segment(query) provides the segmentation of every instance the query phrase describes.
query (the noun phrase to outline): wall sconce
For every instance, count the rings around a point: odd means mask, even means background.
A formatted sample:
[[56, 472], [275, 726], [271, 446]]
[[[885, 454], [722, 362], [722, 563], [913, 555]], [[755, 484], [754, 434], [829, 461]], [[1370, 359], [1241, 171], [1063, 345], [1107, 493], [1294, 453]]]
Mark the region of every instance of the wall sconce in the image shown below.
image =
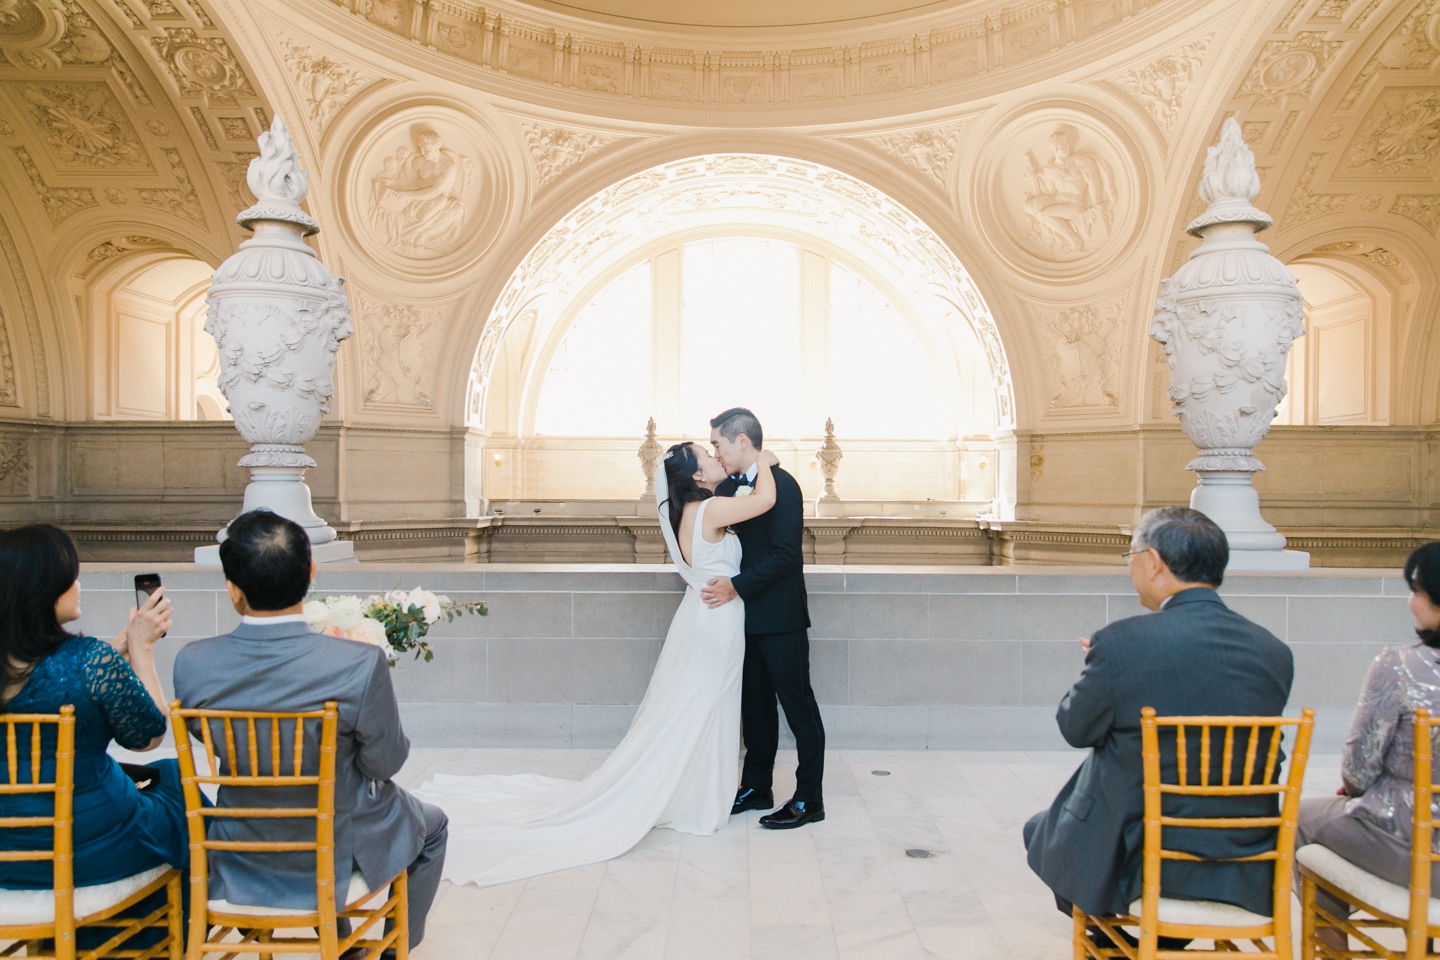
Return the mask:
[[493, 461], [494, 465], [498, 467], [502, 465], [502, 457], [498, 454], [493, 455]]
[[982, 470], [987, 468], [989, 462], [983, 458], [978, 461], [978, 469]]

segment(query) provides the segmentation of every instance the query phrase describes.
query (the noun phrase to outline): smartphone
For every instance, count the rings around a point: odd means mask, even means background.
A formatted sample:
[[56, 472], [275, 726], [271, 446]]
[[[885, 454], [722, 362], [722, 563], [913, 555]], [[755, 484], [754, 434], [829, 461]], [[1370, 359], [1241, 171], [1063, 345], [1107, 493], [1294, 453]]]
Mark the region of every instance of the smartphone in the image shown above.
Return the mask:
[[[137, 608], [143, 605], [155, 591], [161, 587], [161, 579], [158, 573], [135, 575], [134, 583]], [[161, 636], [166, 636], [168, 633]]]
[[137, 608], [143, 605], [148, 599], [161, 585], [161, 577], [156, 573], [135, 575], [134, 584]]

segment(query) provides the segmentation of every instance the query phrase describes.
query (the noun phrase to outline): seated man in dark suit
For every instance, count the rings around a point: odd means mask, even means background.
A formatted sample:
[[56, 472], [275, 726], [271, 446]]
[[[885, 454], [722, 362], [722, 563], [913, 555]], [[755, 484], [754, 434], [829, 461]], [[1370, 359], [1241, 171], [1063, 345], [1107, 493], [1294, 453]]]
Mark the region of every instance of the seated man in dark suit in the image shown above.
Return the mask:
[[[308, 538], [301, 526], [268, 511], [255, 510], [234, 519], [219, 550], [230, 596], [243, 621], [232, 633], [191, 643], [180, 650], [174, 668], [174, 693], [186, 708], [297, 712], [320, 710], [328, 699], [339, 703], [335, 798], [335, 867], [337, 891], [342, 897], [355, 870], [373, 891], [403, 870], [408, 870], [409, 944], [412, 949], [423, 939], [426, 917], [438, 889], [447, 841], [447, 817], [439, 808], [423, 803], [392, 782], [408, 757], [409, 743], [403, 731], [385, 654], [379, 647], [315, 633], [301, 609], [314, 572]], [[314, 910], [317, 906], [314, 853], [255, 854], [211, 852], [209, 897], [237, 904]], [[220, 820], [210, 822], [211, 839], [314, 840], [314, 824], [292, 819]], [[276, 789], [223, 788], [219, 796], [219, 806], [314, 806], [314, 787], [309, 798], [284, 796]], [[318, 768], [318, 727], [307, 739], [304, 771], [313, 776]], [[192, 722], [192, 734], [199, 736], [198, 722]]]
[[[1230, 554], [1224, 533], [1205, 515], [1189, 508], [1167, 507], [1148, 512], [1136, 527], [1128, 557], [1133, 583], [1143, 605], [1154, 613], [1117, 621], [1096, 632], [1088, 643], [1083, 675], [1061, 701], [1056, 722], [1068, 743], [1093, 750], [1048, 809], [1024, 824], [1028, 863], [1053, 891], [1059, 908], [1068, 915], [1073, 903], [1089, 914], [1124, 914], [1141, 894], [1143, 783], [1140, 717], [1142, 707], [1151, 706], [1161, 715], [1281, 715], [1294, 678], [1291, 650], [1271, 633], [1227, 608], [1217, 593]], [[1271, 916], [1273, 871], [1271, 862], [1224, 864], [1166, 861], [1162, 874], [1162, 894], [1168, 898], [1222, 901], [1264, 916]], [[1273, 845], [1273, 830], [1188, 830], [1182, 840], [1167, 831], [1166, 843], [1208, 858], [1244, 857]], [[1274, 798], [1166, 798], [1165, 814], [1191, 816], [1274, 816], [1279, 810]], [[1162, 747], [1162, 773], [1173, 783], [1176, 761], [1173, 735]], [[1194, 777], [1199, 756], [1198, 731], [1188, 753]], [[1212, 775], [1218, 776], [1219, 750], [1214, 751]], [[1236, 757], [1243, 758], [1244, 748], [1237, 742]], [[1259, 746], [1263, 758], [1268, 739]]]

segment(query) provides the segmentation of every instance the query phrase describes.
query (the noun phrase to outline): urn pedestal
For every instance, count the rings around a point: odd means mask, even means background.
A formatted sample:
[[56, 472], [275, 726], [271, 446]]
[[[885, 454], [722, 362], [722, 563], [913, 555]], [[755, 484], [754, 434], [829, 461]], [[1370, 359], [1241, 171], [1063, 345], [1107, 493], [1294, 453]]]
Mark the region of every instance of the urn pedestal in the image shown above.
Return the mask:
[[[270, 129], [259, 138], [260, 155], [250, 162], [246, 180], [258, 201], [236, 218], [255, 234], [216, 270], [207, 297], [206, 330], [216, 342], [221, 367], [219, 386], [229, 404], [236, 428], [251, 445], [251, 452], [238, 462], [252, 471], [240, 512], [264, 508], [294, 521], [306, 530], [316, 562], [354, 559], [352, 543], [338, 540], [335, 529], [315, 513], [304, 474], [316, 462], [304, 453], [304, 444], [316, 434], [334, 391], [333, 366], [340, 342], [354, 334], [342, 281], [330, 273], [303, 239], [320, 228], [298, 205], [308, 191], [308, 179], [283, 121], [277, 115]], [[219, 546], [196, 549], [196, 564], [219, 565]], [[222, 528], [216, 538], [223, 543], [228, 531]]]
[[1309, 554], [1284, 550], [1285, 537], [1263, 519], [1252, 476], [1265, 468], [1252, 451], [1268, 430], [1278, 403], [1286, 394], [1285, 367], [1292, 340], [1305, 334], [1301, 298], [1295, 278], [1254, 235], [1272, 224], [1270, 217], [1250, 204], [1261, 188], [1252, 153], [1244, 142], [1238, 122], [1226, 119], [1218, 146], [1209, 148], [1199, 191], [1209, 208], [1186, 229], [1204, 241], [1172, 277], [1161, 282], [1150, 334], [1165, 351], [1171, 382], [1169, 394], [1183, 430], [1200, 452], [1186, 467], [1199, 477], [1189, 506], [1208, 515], [1226, 534], [1230, 550], [1230, 571], [1308, 569]]

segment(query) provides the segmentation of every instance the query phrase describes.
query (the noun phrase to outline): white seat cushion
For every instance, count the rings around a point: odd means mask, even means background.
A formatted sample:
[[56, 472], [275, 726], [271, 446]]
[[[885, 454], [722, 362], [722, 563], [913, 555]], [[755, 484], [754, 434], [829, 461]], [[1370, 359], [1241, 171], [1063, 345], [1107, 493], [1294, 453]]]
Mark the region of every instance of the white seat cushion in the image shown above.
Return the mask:
[[[235, 904], [225, 900], [210, 900], [207, 905], [211, 911], [222, 913], [235, 913], [264, 916], [303, 916], [316, 913], [315, 909], [297, 909], [252, 905]], [[360, 871], [356, 871], [352, 875], [345, 902], [347, 906], [371, 893]]]
[[[172, 869], [169, 865], [163, 864], [140, 874], [105, 884], [79, 887], [74, 888], [73, 913], [76, 918], [82, 918], [102, 911], [122, 902]], [[0, 893], [0, 925], [28, 925], [52, 923], [56, 916], [53, 890], [18, 890], [2, 889]]]
[[[1252, 927], [1272, 923], [1272, 918], [1258, 915], [1232, 904], [1211, 901], [1162, 898], [1159, 902], [1159, 920], [1163, 923], [1199, 926]], [[1142, 908], [1142, 900], [1137, 900], [1130, 904], [1130, 913], [1139, 918]]]
[[[1409, 888], [1388, 882], [1362, 869], [1320, 844], [1310, 844], [1296, 850], [1296, 859], [1305, 867], [1334, 886], [1373, 907], [1401, 920], [1409, 920]], [[1440, 900], [1431, 897], [1428, 908], [1428, 922], [1432, 924], [1440, 923]]]

